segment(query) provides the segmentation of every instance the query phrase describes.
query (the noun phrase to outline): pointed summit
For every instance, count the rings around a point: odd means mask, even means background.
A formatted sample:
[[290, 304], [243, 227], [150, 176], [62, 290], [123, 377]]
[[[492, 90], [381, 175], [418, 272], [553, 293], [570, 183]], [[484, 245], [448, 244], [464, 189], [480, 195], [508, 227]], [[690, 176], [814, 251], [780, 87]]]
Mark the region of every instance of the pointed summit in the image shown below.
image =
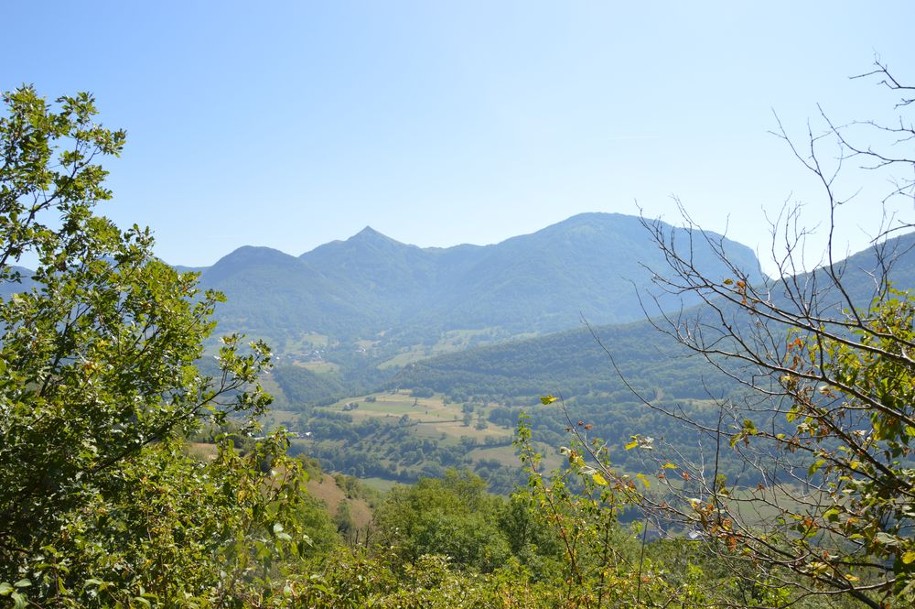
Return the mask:
[[380, 236], [384, 236], [367, 224], [361, 231], [353, 236], [356, 237]]
[[376, 251], [380, 249], [391, 251], [403, 248], [416, 248], [416, 246], [408, 246], [388, 237], [367, 225], [360, 231], [347, 239], [331, 241], [299, 256], [300, 259], [315, 258], [321, 259], [333, 252], [335, 256], [342, 252], [346, 252], [371, 250]]
[[359, 243], [395, 243], [400, 246], [404, 244], [379, 232], [370, 226], [367, 226], [347, 240], [347, 241]]
[[346, 240], [344, 243], [351, 247], [364, 248], [369, 248], [375, 251], [388, 253], [405, 249], [419, 249], [415, 246], [407, 245], [389, 237], [377, 231], [369, 226], [367, 226], [358, 233]]
[[397, 243], [396, 241], [386, 236], [369, 226], [367, 226], [356, 234], [348, 239], [346, 241], [367, 242], [392, 242]]

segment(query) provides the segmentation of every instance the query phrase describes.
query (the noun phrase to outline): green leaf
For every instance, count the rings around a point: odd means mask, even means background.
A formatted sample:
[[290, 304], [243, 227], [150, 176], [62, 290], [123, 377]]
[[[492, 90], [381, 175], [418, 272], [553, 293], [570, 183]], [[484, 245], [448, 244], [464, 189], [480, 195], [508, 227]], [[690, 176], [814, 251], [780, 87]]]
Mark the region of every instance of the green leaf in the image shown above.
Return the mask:
[[12, 585], [7, 582], [0, 582], [0, 596], [6, 596], [13, 592], [14, 589]]
[[602, 475], [601, 473], [595, 471], [592, 475], [592, 479], [597, 485], [602, 486], [607, 486], [608, 482]]
[[24, 609], [27, 605], [27, 597], [19, 592], [14, 592], [10, 595], [14, 602], [14, 609]]
[[880, 531], [875, 536], [875, 541], [883, 545], [888, 546], [899, 546], [899, 540], [894, 536], [887, 533]]
[[287, 533], [284, 532], [284, 528], [281, 523], [276, 522], [273, 526], [272, 530], [274, 535], [278, 540], [285, 541], [291, 541], [292, 537]]
[[540, 397], [541, 404], [546, 405], [552, 404], [552, 403], [556, 402], [558, 398], [552, 395], [548, 395]]
[[822, 467], [826, 462], [824, 459], [819, 459], [810, 465], [808, 469], [808, 475], [812, 475]]
[[635, 448], [639, 445], [639, 441], [637, 437], [633, 437], [633, 439], [628, 443], [624, 446], [625, 450], [631, 450]]
[[915, 550], [907, 550], [901, 557], [901, 561], [907, 565], [915, 562]]

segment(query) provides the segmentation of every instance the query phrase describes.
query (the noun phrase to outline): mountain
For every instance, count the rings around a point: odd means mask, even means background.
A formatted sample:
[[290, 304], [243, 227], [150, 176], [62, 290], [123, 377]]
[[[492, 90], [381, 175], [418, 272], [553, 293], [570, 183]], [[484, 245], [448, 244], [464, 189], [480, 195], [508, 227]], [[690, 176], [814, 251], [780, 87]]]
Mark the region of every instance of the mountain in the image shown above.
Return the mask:
[[19, 280], [0, 280], [0, 298], [7, 299], [14, 294], [18, 292], [22, 292], [30, 290], [37, 285], [32, 279], [33, 271], [23, 267], [17, 266], [10, 266], [9, 270]]
[[[876, 295], [875, 278], [884, 275], [890, 277], [894, 287], [905, 290], [915, 288], [915, 233], [909, 233], [885, 241], [847, 257], [835, 265], [835, 270], [847, 290], [849, 298], [861, 307], [867, 307]], [[824, 277], [825, 269], [815, 270], [818, 285], [828, 285], [828, 280]], [[845, 305], [844, 300], [836, 295], [832, 298], [841, 306]], [[814, 274], [809, 273], [803, 276], [806, 279]]]
[[[421, 248], [395, 241], [368, 227], [347, 240], [330, 242], [296, 258], [268, 248], [241, 248], [202, 271], [201, 285], [225, 292], [229, 302], [217, 312], [222, 331], [243, 331], [272, 338], [284, 344], [293, 336], [311, 332], [346, 340], [384, 338], [406, 344], [434, 341], [445, 331], [489, 329], [499, 336], [558, 331], [577, 326], [583, 317], [596, 324], [622, 323], [643, 317], [637, 294], [651, 289], [651, 269], [665, 269], [664, 258], [639, 218], [616, 214], [590, 213], [578, 215], [539, 231], [487, 246], [464, 245], [447, 248]], [[729, 258], [755, 281], [762, 278], [756, 258], [748, 247], [723, 239]], [[711, 275], [727, 272], [704, 239], [695, 239], [693, 255], [698, 265]], [[663, 233], [676, 240], [687, 240], [692, 235], [686, 230], [663, 225]], [[667, 300], [670, 307], [694, 303]]]
[[347, 294], [349, 286], [327, 278], [319, 271], [295, 257], [270, 248], [245, 246], [220, 259], [215, 265], [201, 270], [201, 287], [217, 289], [226, 294], [228, 302], [217, 310], [220, 332], [237, 331], [273, 338], [315, 330], [335, 334], [351, 328], [363, 329], [363, 321], [369, 314]]
[[[551, 392], [570, 398], [598, 393], [609, 395], [616, 393], [630, 401], [634, 398], [612, 366], [604, 345], [611, 352], [621, 372], [645, 395], [654, 395], [658, 390], [675, 399], [703, 399], [710, 394], [723, 395], [737, 388], [720, 377], [715, 380], [703, 358], [693, 355], [673, 338], [659, 331], [649, 319], [637, 322], [599, 326], [545, 335], [436, 356], [407, 366], [388, 383], [389, 388], [431, 389], [459, 402], [470, 397], [496, 401], [527, 399]], [[903, 290], [915, 289], [915, 233], [909, 233], [855, 254], [836, 264], [835, 269], [849, 298], [856, 308], [867, 308], [875, 295], [874, 277], [881, 273], [887, 260], [894, 260], [888, 272], [895, 288]], [[810, 272], [786, 279], [794, 289], [809, 295], [816, 289], [818, 310], [837, 317], [849, 308], [844, 294], [836, 290], [823, 267]], [[717, 313], [702, 304], [683, 311], [682, 319], [706, 319], [706, 327], [712, 328], [721, 323]], [[781, 281], [769, 280], [767, 283], [773, 302], [790, 311], [792, 306]], [[735, 317], [734, 323], [749, 323], [745, 316]]]
[[[753, 364], [727, 360], [718, 362], [736, 373], [735, 377], [724, 374], [654, 325], [665, 326], [665, 321], [645, 321], [584, 328], [448, 353], [407, 364], [388, 381], [385, 390], [416, 395], [442, 395], [442, 402], [487, 409], [490, 424], [513, 426], [523, 409], [535, 436], [553, 449], [568, 443], [570, 429], [589, 430], [588, 437], [601, 439], [614, 466], [621, 471], [648, 473], [657, 463], [649, 459], [646, 464], [637, 453], [623, 448], [637, 434], [654, 438], [656, 451], [676, 460], [701, 463], [715, 447], [714, 438], [683, 422], [688, 419], [711, 431], [719, 425], [741, 425], [745, 417], [759, 417], [756, 423], [781, 424], [785, 421], [769, 409], [738, 411], [738, 419], [725, 418], [719, 400], [739, 404], [748, 390], [734, 378], [750, 379], [761, 388], [767, 380]], [[886, 267], [882, 262], [893, 259], [888, 275], [897, 289], [915, 289], [915, 234], [907, 234], [849, 257], [833, 267], [758, 285], [758, 293], [767, 293], [775, 305], [789, 311], [794, 306], [786, 294], [786, 286], [807, 296], [816, 293], [817, 312], [840, 319], [850, 305], [866, 310], [874, 297], [875, 279]], [[695, 320], [718, 349], [729, 350], [727, 336], [715, 333], [725, 319], [731, 328], [763, 335], [767, 346], [786, 343], [788, 326], [778, 325], [765, 330], [758, 318], [734, 313], [734, 307], [718, 302], [715, 307], [700, 305], [681, 311], [676, 320]], [[732, 482], [753, 486], [763, 480], [731, 451], [714, 452], [716, 471]], [[562, 397], [562, 408], [540, 405], [539, 396], [550, 394]], [[318, 443], [313, 450], [343, 463], [340, 455]], [[829, 272], [840, 275], [844, 293], [836, 289]], [[308, 424], [321, 418], [322, 409], [316, 409]], [[645, 408], [642, 399], [650, 401], [655, 408]]]

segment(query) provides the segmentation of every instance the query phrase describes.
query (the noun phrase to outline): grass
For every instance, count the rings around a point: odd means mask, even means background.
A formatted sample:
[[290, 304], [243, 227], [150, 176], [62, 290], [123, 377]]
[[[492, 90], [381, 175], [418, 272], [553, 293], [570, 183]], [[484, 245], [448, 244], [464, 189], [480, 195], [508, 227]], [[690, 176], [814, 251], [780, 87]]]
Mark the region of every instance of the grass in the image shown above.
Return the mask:
[[345, 502], [349, 504], [350, 512], [354, 525], [359, 529], [364, 529], [371, 524], [372, 516], [372, 511], [368, 504], [362, 499], [347, 499], [345, 492], [337, 486], [336, 482], [332, 476], [324, 473], [321, 477], [309, 480], [307, 484], [309, 494], [323, 502], [326, 506], [328, 513], [333, 517], [341, 503]]
[[288, 428], [295, 424], [302, 413], [296, 410], [289, 410], [279, 407], [269, 409], [263, 420], [264, 426], [267, 430], [271, 430], [281, 426]]
[[[483, 442], [486, 437], [504, 438], [512, 436], [512, 430], [491, 424], [481, 430], [476, 427], [480, 411], [484, 421], [488, 418], [489, 412], [493, 406], [488, 404], [475, 404], [470, 426], [464, 426], [464, 413], [461, 404], [447, 403], [440, 395], [424, 398], [413, 397], [408, 391], [372, 394], [373, 401], [366, 401], [366, 398], [342, 400], [328, 407], [328, 411], [347, 413], [356, 421], [372, 417], [407, 417], [410, 423], [415, 425], [415, 433], [423, 437], [439, 437], [443, 434], [456, 438], [467, 436]], [[357, 408], [351, 408], [350, 404], [357, 404]]]
[[[513, 445], [492, 447], [479, 447], [469, 452], [468, 456], [475, 462], [486, 460], [495, 461], [503, 466], [511, 468], [519, 468], [523, 467]], [[534, 442], [535, 449], [542, 455], [542, 460], [537, 469], [543, 472], [550, 472], [562, 466], [566, 458], [553, 447], [544, 443]]]
[[189, 455], [202, 461], [211, 460], [216, 458], [218, 451], [216, 444], [195, 442], [189, 442], [185, 449]]
[[300, 353], [317, 348], [325, 348], [329, 346], [330, 340], [327, 335], [309, 332], [301, 335], [294, 339], [288, 339], [284, 345], [286, 353]]
[[475, 449], [469, 452], [468, 456], [475, 461], [488, 460], [493, 460], [504, 466], [511, 467], [520, 466], [519, 459], [513, 446], [488, 447], [484, 447]]
[[395, 367], [401, 367], [420, 360], [435, 356], [493, 343], [505, 338], [497, 329], [491, 328], [476, 329], [452, 330], [444, 333], [438, 341], [432, 346], [416, 345], [403, 350], [402, 352], [380, 364], [378, 368], [383, 369]]
[[337, 364], [323, 360], [312, 360], [314, 361], [302, 362], [297, 362], [293, 365], [299, 366], [317, 374], [331, 373], [335, 373], [339, 371], [341, 367]]
[[395, 481], [377, 477], [370, 477], [368, 478], [359, 479], [362, 483], [371, 488], [382, 493], [386, 493], [399, 483]]

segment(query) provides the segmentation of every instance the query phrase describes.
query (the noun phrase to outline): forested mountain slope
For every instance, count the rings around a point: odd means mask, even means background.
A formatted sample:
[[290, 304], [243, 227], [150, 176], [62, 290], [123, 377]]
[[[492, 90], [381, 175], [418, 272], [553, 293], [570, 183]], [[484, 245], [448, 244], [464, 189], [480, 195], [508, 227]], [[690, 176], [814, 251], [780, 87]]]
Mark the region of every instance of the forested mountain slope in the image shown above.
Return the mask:
[[[428, 388], [448, 394], [459, 400], [468, 395], [497, 400], [529, 397], [548, 392], [562, 392], [567, 398], [597, 392], [613, 393], [627, 390], [610, 360], [611, 355], [624, 376], [649, 395], [657, 391], [676, 398], [698, 399], [729, 392], [728, 383], [710, 372], [698, 356], [693, 356], [674, 339], [658, 329], [667, 325], [663, 318], [626, 324], [598, 325], [444, 355], [411, 364], [389, 383], [392, 388]], [[915, 289], [915, 237], [914, 233], [901, 236], [853, 255], [835, 265], [835, 272], [840, 275], [848, 296], [857, 308], [867, 308], [874, 295], [874, 270], [893, 259], [890, 275], [897, 289]], [[806, 292], [818, 290], [820, 307], [848, 308], [844, 295], [829, 286], [825, 267], [812, 272], [784, 279], [793, 285], [804, 286]], [[770, 279], [757, 289], [786, 308], [784, 284]], [[701, 321], [707, 316], [716, 314], [705, 305], [677, 311], [676, 318]], [[709, 318], [709, 325], [714, 325], [716, 320]]]
[[[663, 258], [639, 218], [615, 214], [592, 213], [579, 215], [532, 234], [515, 237], [495, 245], [424, 248], [402, 244], [368, 228], [347, 240], [325, 244], [297, 258], [266, 248], [243, 247], [202, 271], [201, 284], [224, 292], [229, 300], [217, 313], [223, 330], [241, 330], [275, 339], [281, 349], [291, 334], [311, 332], [347, 339], [381, 336], [407, 344], [432, 339], [447, 330], [494, 328], [506, 335], [564, 330], [578, 325], [581, 315], [596, 324], [631, 322], [642, 316], [636, 293], [650, 286], [652, 269], [663, 268]], [[748, 247], [724, 240], [730, 260], [755, 278], [760, 278], [757, 259]], [[725, 271], [706, 243], [697, 240], [694, 256], [712, 274]], [[687, 231], [664, 226], [674, 238], [688, 239]]]

